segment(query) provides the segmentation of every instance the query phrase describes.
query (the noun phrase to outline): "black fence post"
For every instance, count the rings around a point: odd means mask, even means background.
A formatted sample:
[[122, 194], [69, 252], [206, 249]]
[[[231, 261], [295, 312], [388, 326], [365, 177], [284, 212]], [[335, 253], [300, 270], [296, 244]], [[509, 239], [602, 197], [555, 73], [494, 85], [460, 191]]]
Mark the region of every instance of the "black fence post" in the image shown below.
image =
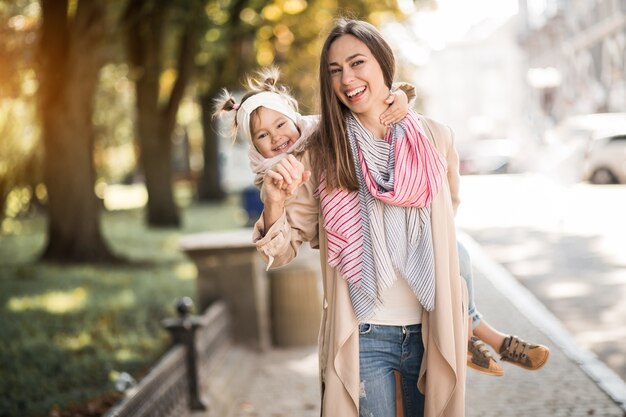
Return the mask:
[[183, 344], [186, 348], [186, 355], [187, 373], [191, 406], [191, 410], [208, 410], [208, 402], [202, 397], [199, 374], [198, 363], [198, 358], [195, 339], [196, 335], [196, 330], [203, 325], [197, 317], [190, 315], [193, 305], [193, 301], [188, 297], [183, 297], [177, 301], [176, 306], [179, 317], [175, 318], [167, 318], [162, 321], [163, 326], [169, 331], [175, 344]]

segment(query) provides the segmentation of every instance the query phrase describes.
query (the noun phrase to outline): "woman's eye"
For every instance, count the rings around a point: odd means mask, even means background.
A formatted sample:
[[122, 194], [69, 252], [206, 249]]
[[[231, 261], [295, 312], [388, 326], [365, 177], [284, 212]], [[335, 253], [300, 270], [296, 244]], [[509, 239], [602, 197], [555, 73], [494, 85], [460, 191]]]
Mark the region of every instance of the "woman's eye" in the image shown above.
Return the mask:
[[353, 67], [363, 64], [365, 62], [362, 60], [356, 60], [358, 61], [354, 61], [352, 64]]
[[337, 68], [331, 68], [330, 70], [330, 74], [333, 75], [338, 73], [341, 72], [341, 69]]

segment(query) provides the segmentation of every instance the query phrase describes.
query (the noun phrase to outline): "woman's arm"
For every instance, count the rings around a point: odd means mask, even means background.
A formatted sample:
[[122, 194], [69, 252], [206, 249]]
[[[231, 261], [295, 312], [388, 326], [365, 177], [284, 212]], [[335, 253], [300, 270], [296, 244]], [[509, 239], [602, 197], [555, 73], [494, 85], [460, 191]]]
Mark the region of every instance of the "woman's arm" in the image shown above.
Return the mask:
[[449, 184], [451, 204], [455, 215], [460, 202], [459, 193], [460, 178], [459, 169], [459, 158], [454, 143], [455, 136], [453, 130], [449, 127], [426, 117], [420, 116], [425, 128], [427, 136], [434, 142], [439, 152], [446, 158], [447, 166], [447, 179]]
[[[284, 164], [282, 168], [278, 167], [265, 177], [261, 194], [265, 204], [263, 215], [255, 225], [254, 235], [253, 239], [257, 247], [268, 263], [268, 267], [285, 265], [297, 255], [300, 245], [305, 241], [316, 241], [318, 236], [318, 224], [319, 208], [318, 201], [314, 195], [316, 186], [313, 181], [309, 181], [309, 174], [302, 163], [294, 164], [292, 159], [289, 164]], [[308, 155], [304, 154], [304, 161], [308, 166]], [[291, 185], [282, 175], [290, 177]]]
[[455, 147], [454, 138], [455, 138], [454, 131], [448, 127], [450, 131], [450, 141], [446, 157], [448, 167], [447, 172], [448, 182], [450, 187], [451, 199], [455, 216], [460, 203], [459, 190], [460, 180], [459, 163], [459, 159], [457, 151]]
[[263, 214], [263, 219], [265, 224], [270, 227], [277, 221], [284, 211], [286, 201], [295, 194], [298, 188], [308, 181], [311, 174], [310, 170], [305, 169], [304, 164], [297, 159], [292, 153], [277, 163], [272, 168], [267, 170], [263, 178], [262, 197], [265, 207]]

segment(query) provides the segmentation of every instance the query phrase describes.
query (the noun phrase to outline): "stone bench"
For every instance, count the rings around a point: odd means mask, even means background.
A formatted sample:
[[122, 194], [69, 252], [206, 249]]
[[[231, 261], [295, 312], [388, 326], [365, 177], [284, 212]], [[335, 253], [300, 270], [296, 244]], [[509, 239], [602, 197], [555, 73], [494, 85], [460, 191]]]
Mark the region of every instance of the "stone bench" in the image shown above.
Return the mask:
[[225, 301], [232, 315], [234, 340], [247, 346], [263, 351], [271, 346], [270, 336], [268, 279], [263, 262], [252, 240], [252, 228], [243, 228], [218, 232], [209, 232], [187, 235], [180, 239], [179, 246], [195, 264], [198, 270], [197, 293], [199, 308], [204, 309], [213, 302], [220, 299]]

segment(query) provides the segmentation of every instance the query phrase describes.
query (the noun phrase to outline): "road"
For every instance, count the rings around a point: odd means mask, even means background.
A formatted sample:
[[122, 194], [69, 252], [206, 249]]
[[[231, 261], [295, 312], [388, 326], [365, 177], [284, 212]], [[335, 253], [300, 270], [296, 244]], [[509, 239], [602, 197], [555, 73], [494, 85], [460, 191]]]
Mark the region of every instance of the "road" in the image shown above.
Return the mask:
[[457, 216], [457, 225], [480, 244], [491, 258], [500, 263], [541, 301], [564, 325], [574, 337], [579, 346], [594, 353], [624, 380], [626, 380], [626, 186], [596, 186], [583, 183], [561, 184], [539, 174], [518, 174], [514, 175], [464, 176], [461, 181], [461, 204]]

